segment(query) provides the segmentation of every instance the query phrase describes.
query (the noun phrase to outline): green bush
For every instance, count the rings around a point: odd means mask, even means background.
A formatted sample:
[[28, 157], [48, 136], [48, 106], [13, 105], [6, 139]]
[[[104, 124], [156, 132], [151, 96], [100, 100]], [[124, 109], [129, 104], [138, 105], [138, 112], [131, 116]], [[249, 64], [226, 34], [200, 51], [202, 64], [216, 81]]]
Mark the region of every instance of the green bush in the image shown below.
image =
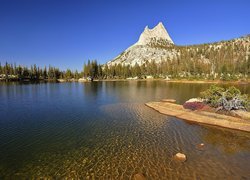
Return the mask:
[[236, 88], [233, 86], [232, 86], [228, 88], [224, 93], [226, 99], [229, 100], [230, 100], [237, 96], [241, 96], [241, 94], [240, 90]]
[[236, 110], [240, 109], [245, 110], [249, 110], [250, 108], [250, 100], [248, 95], [246, 94], [241, 94], [240, 90], [232, 86], [226, 89], [219, 87], [215, 85], [211, 85], [209, 89], [203, 92], [201, 92], [201, 98], [205, 100], [203, 101], [212, 107], [223, 109], [228, 111], [232, 110]]
[[206, 100], [205, 101], [206, 103], [213, 107], [218, 107], [218, 104], [219, 100], [222, 96], [222, 93], [226, 90], [223, 88], [219, 87], [215, 85], [211, 85], [209, 89], [205, 91], [200, 93], [201, 94], [201, 98]]

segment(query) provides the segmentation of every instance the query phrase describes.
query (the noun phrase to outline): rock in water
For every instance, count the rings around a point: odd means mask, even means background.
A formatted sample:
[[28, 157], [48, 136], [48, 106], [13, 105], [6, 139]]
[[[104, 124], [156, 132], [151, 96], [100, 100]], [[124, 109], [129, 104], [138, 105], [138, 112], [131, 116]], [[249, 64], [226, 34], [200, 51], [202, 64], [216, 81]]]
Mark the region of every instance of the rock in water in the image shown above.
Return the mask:
[[187, 159], [185, 154], [181, 153], [177, 153], [174, 157], [174, 158], [176, 161], [185, 162], [186, 160]]
[[141, 173], [138, 173], [134, 175], [134, 180], [146, 180], [145, 176]]
[[201, 151], [205, 150], [205, 144], [203, 143], [199, 143], [201, 144], [196, 145], [196, 149]]

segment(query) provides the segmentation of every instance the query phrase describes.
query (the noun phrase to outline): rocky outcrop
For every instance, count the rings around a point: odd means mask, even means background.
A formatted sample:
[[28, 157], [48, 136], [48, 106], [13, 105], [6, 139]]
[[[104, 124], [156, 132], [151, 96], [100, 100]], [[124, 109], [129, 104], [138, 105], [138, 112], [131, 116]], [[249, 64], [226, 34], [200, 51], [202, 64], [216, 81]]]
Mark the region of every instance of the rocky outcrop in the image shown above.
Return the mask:
[[147, 45], [151, 43], [153, 41], [166, 41], [167, 43], [174, 44], [167, 31], [161, 21], [159, 24], [152, 29], [149, 29], [148, 26], [146, 26], [138, 41], [135, 45]]

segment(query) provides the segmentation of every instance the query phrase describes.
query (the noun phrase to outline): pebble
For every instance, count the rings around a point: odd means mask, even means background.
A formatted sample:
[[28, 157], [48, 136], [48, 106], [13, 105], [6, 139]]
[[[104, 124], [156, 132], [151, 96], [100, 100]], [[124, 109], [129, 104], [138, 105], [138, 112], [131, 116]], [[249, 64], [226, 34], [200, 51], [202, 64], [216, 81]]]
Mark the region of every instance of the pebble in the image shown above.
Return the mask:
[[187, 159], [185, 154], [181, 153], [177, 153], [174, 157], [174, 159], [181, 162], [185, 162], [186, 160]]

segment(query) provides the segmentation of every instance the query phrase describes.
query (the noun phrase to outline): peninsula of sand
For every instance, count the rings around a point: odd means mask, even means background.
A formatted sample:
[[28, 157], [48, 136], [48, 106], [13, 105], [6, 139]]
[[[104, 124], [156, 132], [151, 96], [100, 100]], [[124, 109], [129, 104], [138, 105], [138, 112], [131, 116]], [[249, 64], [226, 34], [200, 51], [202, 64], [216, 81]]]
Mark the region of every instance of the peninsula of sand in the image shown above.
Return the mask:
[[250, 132], [250, 113], [247, 111], [245, 115], [244, 113], [244, 118], [239, 117], [235, 117], [227, 115], [210, 112], [199, 110], [197, 110], [193, 111], [189, 109], [185, 109], [182, 105], [176, 104], [172, 102], [167, 102], [161, 101], [163, 102], [150, 102], [146, 103], [147, 106], [163, 114], [176, 117], [184, 120], [198, 123], [221, 127]]

